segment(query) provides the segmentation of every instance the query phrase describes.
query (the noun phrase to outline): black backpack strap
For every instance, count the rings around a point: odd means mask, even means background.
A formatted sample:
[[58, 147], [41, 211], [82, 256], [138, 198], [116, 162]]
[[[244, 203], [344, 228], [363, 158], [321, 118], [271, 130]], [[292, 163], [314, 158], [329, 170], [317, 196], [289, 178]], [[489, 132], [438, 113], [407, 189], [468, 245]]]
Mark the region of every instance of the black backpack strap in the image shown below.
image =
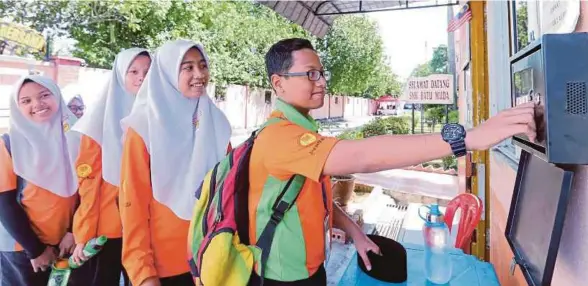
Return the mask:
[[262, 251], [260, 269], [260, 274], [261, 286], [263, 286], [265, 265], [269, 257], [271, 250], [272, 244], [276, 229], [279, 224], [283, 219], [287, 211], [293, 206], [299, 195], [306, 178], [300, 175], [296, 175], [290, 178], [283, 190], [278, 197], [272, 208], [273, 211], [269, 221], [264, 228], [256, 244]]
[[[26, 183], [21, 177], [17, 175], [16, 178], [17, 178], [17, 182], [16, 187], [18, 195], [19, 196], [17, 196], [19, 204], [22, 195], [22, 191], [24, 188]], [[12, 157], [11, 150], [10, 138], [8, 133], [4, 133], [1, 137], [4, 142], [4, 144], [10, 156]]]
[[248, 199], [249, 191], [249, 173], [250, 159], [254, 141], [264, 128], [284, 120], [284, 118], [272, 117], [262, 124], [257, 130], [253, 131], [249, 138], [247, 139], [245, 144], [248, 144], [248, 148], [245, 152], [244, 156], [239, 160], [237, 168], [238, 168], [235, 181], [235, 194], [236, 198], [235, 213], [237, 228], [237, 230], [241, 243], [249, 245], [249, 213], [248, 209], [249, 197]]

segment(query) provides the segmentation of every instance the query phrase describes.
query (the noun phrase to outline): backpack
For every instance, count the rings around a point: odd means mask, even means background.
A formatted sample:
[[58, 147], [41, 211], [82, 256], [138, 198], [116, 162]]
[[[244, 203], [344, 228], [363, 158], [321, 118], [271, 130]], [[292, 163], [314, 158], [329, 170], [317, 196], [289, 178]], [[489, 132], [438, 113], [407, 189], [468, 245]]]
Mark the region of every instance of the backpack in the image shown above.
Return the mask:
[[234, 149], [209, 172], [196, 192], [197, 203], [195, 205], [188, 238], [189, 264], [196, 285], [229, 285], [234, 286], [247, 285], [255, 265], [257, 265], [263, 286], [264, 267], [268, 259], [277, 225], [281, 222], [285, 214], [294, 205], [306, 178], [300, 175], [295, 175], [290, 178], [274, 203], [271, 218], [266, 225], [255, 245], [250, 245], [249, 238], [249, 215], [248, 206], [249, 184], [249, 168], [250, 158], [254, 142], [257, 136], [265, 127], [283, 120], [279, 118], [270, 118], [261, 128], [253, 132], [251, 136], [243, 143]]
[[[19, 203], [22, 195], [22, 191], [26, 185], [26, 181], [21, 177], [17, 175], [17, 181], [16, 188], [17, 192], [19, 195], [17, 196]], [[1, 137], [7, 150], [9, 155], [12, 156], [11, 151], [11, 147], [9, 134], [8, 133], [4, 133]]]

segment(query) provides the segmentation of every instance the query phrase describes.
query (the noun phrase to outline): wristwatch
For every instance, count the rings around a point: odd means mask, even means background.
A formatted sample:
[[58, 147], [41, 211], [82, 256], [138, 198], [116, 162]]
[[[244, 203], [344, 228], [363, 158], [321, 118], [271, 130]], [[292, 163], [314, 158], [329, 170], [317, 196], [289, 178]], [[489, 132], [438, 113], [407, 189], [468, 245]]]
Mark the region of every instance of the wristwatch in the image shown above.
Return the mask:
[[467, 151], [465, 143], [466, 131], [462, 125], [454, 123], [448, 123], [442, 128], [441, 135], [444, 141], [450, 144], [454, 156], [459, 157], [466, 155]]

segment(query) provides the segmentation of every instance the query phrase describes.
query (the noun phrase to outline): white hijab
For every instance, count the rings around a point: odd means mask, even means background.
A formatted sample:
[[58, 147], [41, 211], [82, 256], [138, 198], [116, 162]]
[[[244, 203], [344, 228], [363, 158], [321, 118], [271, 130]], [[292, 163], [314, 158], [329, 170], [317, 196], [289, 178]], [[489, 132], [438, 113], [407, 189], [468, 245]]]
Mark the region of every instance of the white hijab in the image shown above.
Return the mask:
[[120, 121], [130, 113], [136, 96], [126, 92], [124, 80], [129, 67], [133, 61], [140, 53], [147, 52], [147, 49], [136, 48], [132, 48], [123, 51], [118, 54], [114, 62], [112, 73], [106, 87], [92, 109], [80, 119], [73, 129], [91, 138], [101, 146], [102, 150], [102, 176], [105, 181], [115, 186], [120, 186], [120, 173], [122, 150], [122, 130]]
[[[231, 127], [228, 120], [221, 110], [217, 108], [207, 95], [192, 99], [183, 96], [178, 88], [178, 83], [181, 61], [189, 48], [197, 48], [208, 63], [208, 59], [202, 46], [190, 41], [179, 40], [166, 43], [160, 47], [155, 55], [149, 72], [138, 95], [130, 115], [121, 121], [123, 128], [131, 127], [142, 137], [150, 155], [151, 180], [154, 199], [170, 208], [177, 216], [190, 221], [195, 200], [194, 193], [209, 170], [225, 156], [231, 135]], [[198, 123], [194, 124], [196, 114]]]
[[[77, 119], [67, 107], [61, 95], [60, 89], [54, 81], [46, 77], [34, 75], [30, 75], [22, 78], [15, 87], [10, 103], [10, 127], [9, 131], [14, 171], [17, 175], [37, 186], [45, 189], [61, 197], [69, 197], [75, 194], [77, 190], [77, 177], [74, 171], [70, 152], [75, 152], [76, 144], [71, 144], [71, 140], [75, 141], [77, 136], [72, 132], [67, 132]], [[31, 80], [47, 88], [56, 98], [59, 104], [59, 110], [55, 113], [54, 117], [47, 122], [37, 123], [26, 118], [18, 109], [18, 94], [25, 80]]]
[[70, 104], [74, 99], [78, 99], [79, 100], [83, 103], [84, 102], [82, 97], [80, 88], [78, 84], [71, 84], [62, 89], [62, 95], [63, 99], [66, 104]]

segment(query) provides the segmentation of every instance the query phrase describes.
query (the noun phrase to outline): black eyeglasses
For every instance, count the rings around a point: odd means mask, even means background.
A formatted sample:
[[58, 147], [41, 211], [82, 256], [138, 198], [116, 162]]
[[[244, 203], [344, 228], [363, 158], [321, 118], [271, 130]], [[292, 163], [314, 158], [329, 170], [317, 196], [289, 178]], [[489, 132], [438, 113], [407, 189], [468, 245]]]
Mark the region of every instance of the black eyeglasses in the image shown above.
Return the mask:
[[83, 112], [85, 110], [85, 106], [83, 105], [79, 106], [75, 105], [68, 105], [68, 108], [73, 112]]
[[311, 71], [303, 72], [282, 73], [281, 76], [307, 76], [309, 80], [314, 81], [318, 81], [322, 76], [327, 82], [330, 78], [330, 72], [328, 71], [314, 70], [309, 70]]

